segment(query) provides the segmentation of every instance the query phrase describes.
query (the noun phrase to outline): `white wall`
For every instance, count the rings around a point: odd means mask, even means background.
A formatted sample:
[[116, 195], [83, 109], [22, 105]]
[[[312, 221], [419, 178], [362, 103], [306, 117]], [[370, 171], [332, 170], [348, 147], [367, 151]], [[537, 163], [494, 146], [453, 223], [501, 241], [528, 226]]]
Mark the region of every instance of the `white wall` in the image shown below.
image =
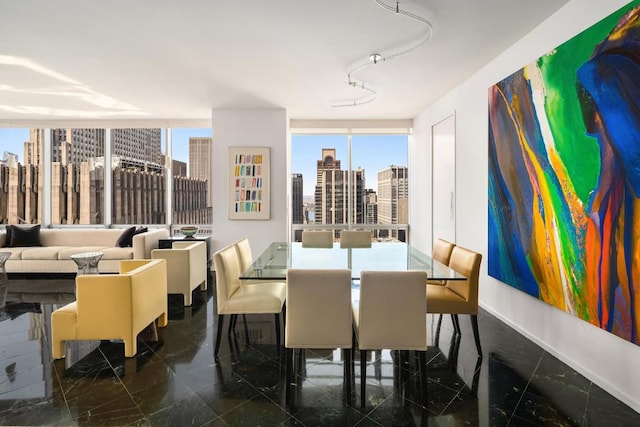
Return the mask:
[[[513, 326], [606, 390], [640, 412], [640, 347], [630, 343], [529, 296], [487, 276], [486, 269], [488, 205], [487, 192], [488, 111], [487, 104], [489, 87], [628, 3], [626, 0], [573, 0], [529, 34], [461, 85], [419, 115], [414, 121], [414, 136], [410, 146], [409, 158], [422, 164], [430, 164], [430, 143], [431, 125], [456, 111], [456, 182], [457, 222], [456, 229], [457, 243], [483, 253], [480, 299], [483, 307]], [[431, 240], [430, 193], [423, 189], [431, 187], [429, 171], [411, 168], [412, 173], [410, 218], [412, 243], [430, 252]]]
[[[217, 250], [242, 238], [248, 237], [255, 257], [274, 241], [286, 241], [287, 231], [287, 180], [288, 174], [286, 164], [287, 154], [288, 120], [286, 110], [280, 109], [248, 110], [233, 110], [213, 109], [212, 114], [213, 158], [213, 251]], [[270, 183], [271, 197], [270, 220], [264, 221], [229, 220], [227, 212], [228, 158], [228, 150], [230, 146], [271, 147]]]

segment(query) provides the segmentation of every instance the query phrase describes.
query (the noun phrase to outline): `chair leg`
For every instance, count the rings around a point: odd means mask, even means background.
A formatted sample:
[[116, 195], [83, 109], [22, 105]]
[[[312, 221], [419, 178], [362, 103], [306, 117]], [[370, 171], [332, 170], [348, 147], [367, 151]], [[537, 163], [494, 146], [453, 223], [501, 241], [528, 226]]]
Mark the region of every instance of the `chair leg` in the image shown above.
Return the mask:
[[284, 303], [282, 309], [283, 324], [283, 328], [286, 332], [286, 303]]
[[434, 338], [434, 346], [437, 347], [438, 347], [439, 343], [439, 338], [440, 334], [443, 315], [441, 312], [439, 315]]
[[280, 327], [280, 313], [276, 313], [275, 316], [276, 337], [276, 343], [278, 351], [279, 351], [281, 342]]
[[364, 408], [366, 399], [365, 398], [366, 371], [367, 359], [367, 350], [362, 350], [361, 348], [360, 352], [361, 376], [361, 407]]
[[351, 388], [353, 372], [352, 371], [352, 355], [353, 349], [343, 349], [343, 354], [345, 373], [346, 384], [347, 404], [350, 405], [351, 401], [352, 390]]
[[247, 323], [246, 315], [244, 313], [243, 315], [244, 326], [245, 332], [245, 336], [247, 345], [249, 344], [250, 340], [249, 335], [249, 331]]
[[231, 314], [228, 328], [228, 335], [231, 335], [232, 333], [235, 329], [235, 325], [237, 317], [237, 314]]
[[471, 319], [471, 323], [478, 354], [480, 356], [482, 356], [482, 351], [480, 342], [478, 325], [477, 320], [477, 315], [470, 315]]
[[427, 403], [427, 384], [426, 361], [426, 351], [418, 351], [419, 364], [420, 386], [421, 394], [423, 402], [423, 405], [426, 409]]
[[286, 389], [285, 390], [285, 399], [286, 405], [289, 405], [291, 401], [291, 389], [293, 373], [293, 354], [294, 350], [291, 348], [286, 348], [286, 373], [285, 378], [286, 376], [285, 385]]
[[214, 355], [217, 356], [218, 354], [219, 349], [221, 341], [221, 337], [223, 329], [223, 325], [224, 315], [219, 314], [217, 317], [218, 317], [217, 333], [216, 338], [215, 348]]
[[456, 314], [451, 314], [452, 321], [456, 334], [460, 335], [461, 333], [461, 332], [458, 315]]

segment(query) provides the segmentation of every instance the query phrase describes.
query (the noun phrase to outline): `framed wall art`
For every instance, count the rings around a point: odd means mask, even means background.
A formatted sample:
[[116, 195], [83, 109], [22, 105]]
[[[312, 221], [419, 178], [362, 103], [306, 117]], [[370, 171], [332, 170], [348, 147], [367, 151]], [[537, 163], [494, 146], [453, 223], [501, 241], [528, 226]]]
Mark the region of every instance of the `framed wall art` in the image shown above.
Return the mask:
[[229, 162], [228, 217], [232, 220], [268, 220], [270, 216], [270, 147], [229, 147]]

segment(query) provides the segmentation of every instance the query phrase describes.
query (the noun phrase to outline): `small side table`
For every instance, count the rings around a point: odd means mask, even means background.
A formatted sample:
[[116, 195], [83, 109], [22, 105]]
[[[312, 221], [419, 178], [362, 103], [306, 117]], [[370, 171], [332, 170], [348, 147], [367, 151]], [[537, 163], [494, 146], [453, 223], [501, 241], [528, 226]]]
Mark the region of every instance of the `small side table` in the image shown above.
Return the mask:
[[78, 275], [84, 275], [99, 274], [98, 264], [103, 255], [103, 252], [85, 252], [81, 253], [75, 254], [70, 257], [76, 263], [78, 267]]

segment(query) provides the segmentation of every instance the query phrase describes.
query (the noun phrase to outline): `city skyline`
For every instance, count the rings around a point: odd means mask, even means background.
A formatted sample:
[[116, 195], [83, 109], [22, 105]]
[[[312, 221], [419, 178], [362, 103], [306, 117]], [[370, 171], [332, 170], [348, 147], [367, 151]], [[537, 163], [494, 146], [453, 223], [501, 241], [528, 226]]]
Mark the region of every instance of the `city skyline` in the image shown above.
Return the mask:
[[[377, 173], [382, 170], [392, 165], [399, 166], [408, 166], [408, 150], [407, 135], [352, 135], [352, 170], [361, 167], [365, 170], [365, 186], [369, 189], [377, 190]], [[337, 159], [342, 160], [344, 170], [348, 169], [348, 135], [292, 135], [291, 146], [291, 173], [300, 173], [304, 176], [303, 198], [313, 197], [315, 190], [316, 163], [321, 157], [322, 148], [335, 148]], [[212, 137], [212, 128], [172, 128], [173, 151], [171, 155], [172, 159], [189, 163], [189, 137]], [[0, 133], [0, 157], [4, 150], [18, 154], [21, 164], [24, 160], [24, 142], [29, 141], [29, 128], [1, 128]], [[166, 150], [165, 132], [161, 132], [161, 146], [163, 154]]]
[[[399, 166], [408, 166], [408, 135], [352, 135], [352, 170], [362, 167], [365, 171], [365, 188], [377, 190], [377, 173], [392, 165]], [[298, 173], [302, 174], [304, 179], [303, 188], [303, 196], [306, 198], [314, 196], [316, 181], [317, 161], [321, 159], [323, 148], [336, 148], [336, 159], [341, 161], [342, 170], [348, 170], [348, 137], [344, 135], [292, 135], [291, 150], [291, 174]]]
[[[173, 148], [171, 156], [173, 160], [179, 160], [188, 163], [189, 159], [189, 137], [211, 137], [212, 133], [211, 128], [172, 128], [172, 134]], [[11, 152], [18, 155], [21, 164], [24, 160], [24, 142], [29, 141], [29, 132], [30, 128], [0, 128], [0, 157], [4, 151]], [[166, 153], [166, 143], [165, 132], [161, 132], [161, 150]]]

